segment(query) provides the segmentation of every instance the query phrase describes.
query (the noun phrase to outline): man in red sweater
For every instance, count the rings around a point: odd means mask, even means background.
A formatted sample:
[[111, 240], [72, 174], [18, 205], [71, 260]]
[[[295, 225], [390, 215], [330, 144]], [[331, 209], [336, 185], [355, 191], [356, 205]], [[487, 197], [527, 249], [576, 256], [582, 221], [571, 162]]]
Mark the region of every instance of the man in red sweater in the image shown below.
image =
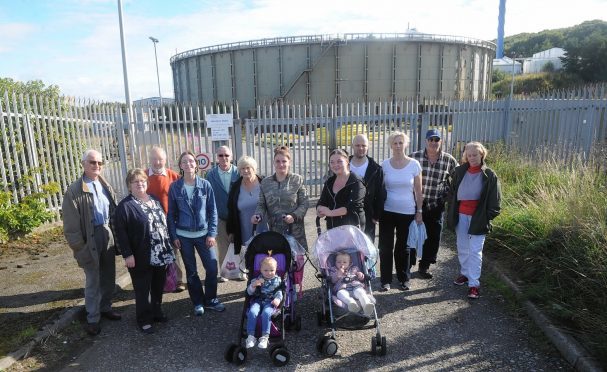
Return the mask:
[[[168, 193], [170, 184], [179, 178], [179, 174], [169, 168], [166, 168], [166, 160], [167, 156], [165, 150], [158, 146], [153, 146], [149, 153], [150, 166], [147, 171], [148, 177], [148, 185], [147, 192], [159, 200], [166, 214], [168, 210]], [[180, 257], [180, 250], [175, 248], [177, 280], [177, 285], [176, 292], [181, 292], [185, 290], [183, 279], [183, 272], [185, 271], [183, 267], [183, 262]]]

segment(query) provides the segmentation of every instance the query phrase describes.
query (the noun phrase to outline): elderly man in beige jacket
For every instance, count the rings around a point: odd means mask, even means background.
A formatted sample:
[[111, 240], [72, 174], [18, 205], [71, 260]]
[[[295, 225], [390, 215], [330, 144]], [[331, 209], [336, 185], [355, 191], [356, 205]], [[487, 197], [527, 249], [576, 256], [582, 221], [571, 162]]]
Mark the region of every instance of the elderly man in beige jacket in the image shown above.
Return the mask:
[[86, 280], [85, 285], [85, 306], [87, 313], [87, 324], [85, 328], [86, 332], [92, 336], [97, 335], [100, 331], [99, 321], [101, 316], [111, 320], [120, 320], [122, 316], [111, 309], [111, 300], [115, 286], [115, 251], [113, 235], [109, 226], [111, 217], [116, 207], [115, 196], [113, 189], [101, 175], [101, 171], [104, 164], [102, 156], [98, 151], [90, 149], [84, 152], [82, 159], [83, 175], [69, 186], [64, 196], [62, 207], [63, 216], [64, 234], [78, 264], [84, 271]]

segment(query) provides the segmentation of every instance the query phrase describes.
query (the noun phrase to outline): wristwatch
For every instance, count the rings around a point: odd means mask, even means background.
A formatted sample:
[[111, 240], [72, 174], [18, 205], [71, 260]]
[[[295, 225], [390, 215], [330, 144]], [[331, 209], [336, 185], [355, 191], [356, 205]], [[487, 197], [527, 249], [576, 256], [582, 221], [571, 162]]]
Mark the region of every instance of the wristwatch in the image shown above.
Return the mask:
[[421, 209], [417, 209], [417, 213], [423, 213], [423, 210]]

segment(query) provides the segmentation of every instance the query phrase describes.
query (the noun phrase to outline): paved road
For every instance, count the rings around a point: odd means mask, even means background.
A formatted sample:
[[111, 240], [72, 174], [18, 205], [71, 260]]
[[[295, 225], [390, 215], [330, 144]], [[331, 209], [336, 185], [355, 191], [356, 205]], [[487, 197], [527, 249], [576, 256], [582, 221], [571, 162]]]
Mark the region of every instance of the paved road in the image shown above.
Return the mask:
[[[338, 331], [339, 352], [333, 358], [324, 358], [315, 349], [316, 338], [325, 331], [317, 326], [315, 312], [320, 306], [318, 284], [311, 266], [306, 267], [303, 299], [296, 304], [303, 319], [302, 331], [287, 333], [287, 345], [292, 358], [286, 369], [303, 371], [322, 370], [462, 370], [539, 371], [572, 370], [554, 349], [545, 346], [529, 333], [529, 321], [511, 316], [504, 308], [504, 303], [498, 295], [483, 291], [480, 300], [471, 301], [466, 298], [466, 289], [452, 285], [451, 281], [457, 272], [457, 259], [452, 250], [444, 247], [440, 250], [440, 265], [434, 270], [435, 276], [432, 280], [413, 279], [411, 290], [404, 292], [397, 290], [376, 294], [383, 335], [387, 337], [388, 353], [384, 357], [370, 355], [370, 345], [374, 330], [352, 331]], [[104, 322], [102, 332], [91, 346], [63, 369], [67, 371], [154, 370], [196, 371], [201, 370], [237, 370], [235, 366], [227, 363], [223, 357], [225, 347], [237, 337], [242, 307], [243, 281], [219, 284], [219, 296], [228, 308], [224, 313], [207, 312], [201, 317], [193, 317], [191, 304], [186, 293], [166, 295], [164, 308], [171, 322], [159, 326], [154, 335], [144, 335], [135, 328], [133, 299], [114, 304], [126, 317], [120, 322]], [[265, 370], [273, 366], [267, 352], [252, 349], [243, 370]], [[316, 237], [313, 222], [313, 209], [307, 215], [308, 238], [311, 244]]]

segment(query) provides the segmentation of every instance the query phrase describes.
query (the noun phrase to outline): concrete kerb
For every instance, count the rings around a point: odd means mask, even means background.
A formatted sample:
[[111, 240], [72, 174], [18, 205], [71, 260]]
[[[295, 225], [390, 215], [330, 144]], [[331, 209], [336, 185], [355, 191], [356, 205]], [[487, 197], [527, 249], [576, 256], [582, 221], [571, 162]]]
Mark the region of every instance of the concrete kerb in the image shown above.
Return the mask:
[[[43, 327], [31, 341], [16, 351], [12, 352], [0, 360], [0, 371], [7, 369], [16, 362], [28, 356], [33, 348], [39, 343], [51, 336], [56, 334], [71, 324], [73, 320], [77, 320], [84, 304], [84, 300], [81, 300], [73, 307], [67, 310], [52, 324]], [[116, 279], [116, 283], [121, 289], [125, 289], [132, 282], [128, 272]]]
[[530, 317], [556, 347], [564, 358], [574, 367], [576, 371], [589, 372], [600, 372], [604, 371], [596, 359], [579, 343], [571, 336], [551, 323], [549, 319], [530, 301], [523, 299], [523, 295], [521, 289], [493, 262], [487, 259], [487, 265], [489, 269], [498, 275], [500, 279], [506, 283], [513, 291], [517, 297], [522, 303], [527, 313]]

